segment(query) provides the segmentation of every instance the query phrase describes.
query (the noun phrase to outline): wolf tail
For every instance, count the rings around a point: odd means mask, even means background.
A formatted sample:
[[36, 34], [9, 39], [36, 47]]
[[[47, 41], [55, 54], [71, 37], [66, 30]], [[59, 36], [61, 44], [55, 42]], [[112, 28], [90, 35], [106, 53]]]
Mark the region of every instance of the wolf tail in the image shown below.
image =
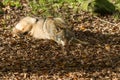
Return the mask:
[[89, 43], [90, 42], [82, 41], [80, 40], [74, 37], [75, 38], [73, 38], [68, 42], [71, 43], [72, 42], [73, 43], [85, 45], [88, 45]]

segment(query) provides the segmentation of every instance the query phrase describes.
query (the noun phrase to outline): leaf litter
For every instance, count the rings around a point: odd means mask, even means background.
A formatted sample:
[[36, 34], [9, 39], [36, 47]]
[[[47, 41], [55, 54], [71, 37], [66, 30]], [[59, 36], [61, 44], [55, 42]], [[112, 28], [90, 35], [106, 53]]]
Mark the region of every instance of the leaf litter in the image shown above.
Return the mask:
[[[7, 80], [13, 79], [22, 80], [74, 80], [87, 80], [102, 79], [111, 80], [111, 79], [115, 80], [119, 80], [120, 78], [120, 33], [119, 20], [114, 22], [114, 18], [110, 16], [102, 16], [96, 17], [87, 12], [81, 11], [80, 10], [76, 12], [71, 8], [67, 9], [66, 5], [59, 9], [62, 12], [58, 13], [64, 16], [63, 17], [67, 23], [72, 29], [75, 34], [76, 38], [90, 43], [90, 44], [85, 45], [77, 44], [71, 44], [67, 45], [63, 48], [62, 46], [51, 40], [36, 40], [29, 36], [22, 36], [17, 38], [13, 38], [11, 32], [11, 30], [19, 20], [21, 18], [25, 16], [29, 13], [29, 8], [21, 8], [21, 9], [13, 7], [6, 7], [5, 13], [0, 15], [1, 16], [0, 21], [0, 79]], [[114, 24], [118, 24], [119, 25], [114, 25]]]

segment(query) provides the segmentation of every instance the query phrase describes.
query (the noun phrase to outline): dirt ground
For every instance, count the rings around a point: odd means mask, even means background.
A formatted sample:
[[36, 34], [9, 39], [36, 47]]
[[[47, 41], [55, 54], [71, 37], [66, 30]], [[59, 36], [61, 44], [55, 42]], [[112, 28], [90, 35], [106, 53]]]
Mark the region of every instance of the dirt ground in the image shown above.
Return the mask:
[[[72, 11], [65, 11], [61, 9], [61, 14], [63, 14], [63, 17], [69, 26], [72, 26], [72, 29], [75, 34], [76, 38], [89, 43], [90, 44], [85, 45], [79, 44], [70, 44], [63, 47], [55, 42], [50, 40], [36, 40], [29, 36], [22, 36], [18, 38], [13, 38], [11, 34], [11, 30], [20, 19], [22, 16], [26, 16], [29, 12], [28, 10], [28, 13], [26, 8], [19, 9], [13, 8], [6, 8], [5, 12], [4, 14], [0, 14], [0, 80], [120, 80], [120, 24], [120, 20], [115, 20], [112, 16], [106, 15], [108, 16], [97, 16], [99, 17], [94, 16], [87, 12], [81, 11], [74, 13]], [[69, 16], [64, 12], [68, 13], [69, 12]]]

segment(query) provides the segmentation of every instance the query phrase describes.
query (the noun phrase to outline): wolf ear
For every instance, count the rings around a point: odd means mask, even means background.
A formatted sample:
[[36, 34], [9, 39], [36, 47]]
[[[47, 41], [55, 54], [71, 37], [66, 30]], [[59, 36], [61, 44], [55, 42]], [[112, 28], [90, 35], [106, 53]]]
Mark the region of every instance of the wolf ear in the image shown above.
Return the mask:
[[54, 20], [55, 25], [60, 28], [65, 29], [67, 28], [67, 26], [65, 22], [62, 18], [53, 18]]

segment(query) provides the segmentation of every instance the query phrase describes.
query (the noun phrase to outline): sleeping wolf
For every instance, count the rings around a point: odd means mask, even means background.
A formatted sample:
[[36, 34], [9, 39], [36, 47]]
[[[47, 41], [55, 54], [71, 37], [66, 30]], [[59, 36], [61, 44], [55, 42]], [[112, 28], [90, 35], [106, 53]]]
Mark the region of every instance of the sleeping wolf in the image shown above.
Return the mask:
[[49, 17], [45, 19], [43, 18], [36, 18], [30, 17], [26, 17], [22, 19], [21, 19], [15, 27], [14, 26], [12, 33], [13, 31], [13, 36], [15, 36], [19, 34], [26, 34], [26, 33], [32, 36], [37, 39], [50, 39], [55, 41], [59, 44], [63, 45], [63, 46], [69, 41], [73, 39], [75, 39], [74, 36], [74, 34], [68, 29], [66, 24], [64, 20], [60, 18], [57, 18]]

